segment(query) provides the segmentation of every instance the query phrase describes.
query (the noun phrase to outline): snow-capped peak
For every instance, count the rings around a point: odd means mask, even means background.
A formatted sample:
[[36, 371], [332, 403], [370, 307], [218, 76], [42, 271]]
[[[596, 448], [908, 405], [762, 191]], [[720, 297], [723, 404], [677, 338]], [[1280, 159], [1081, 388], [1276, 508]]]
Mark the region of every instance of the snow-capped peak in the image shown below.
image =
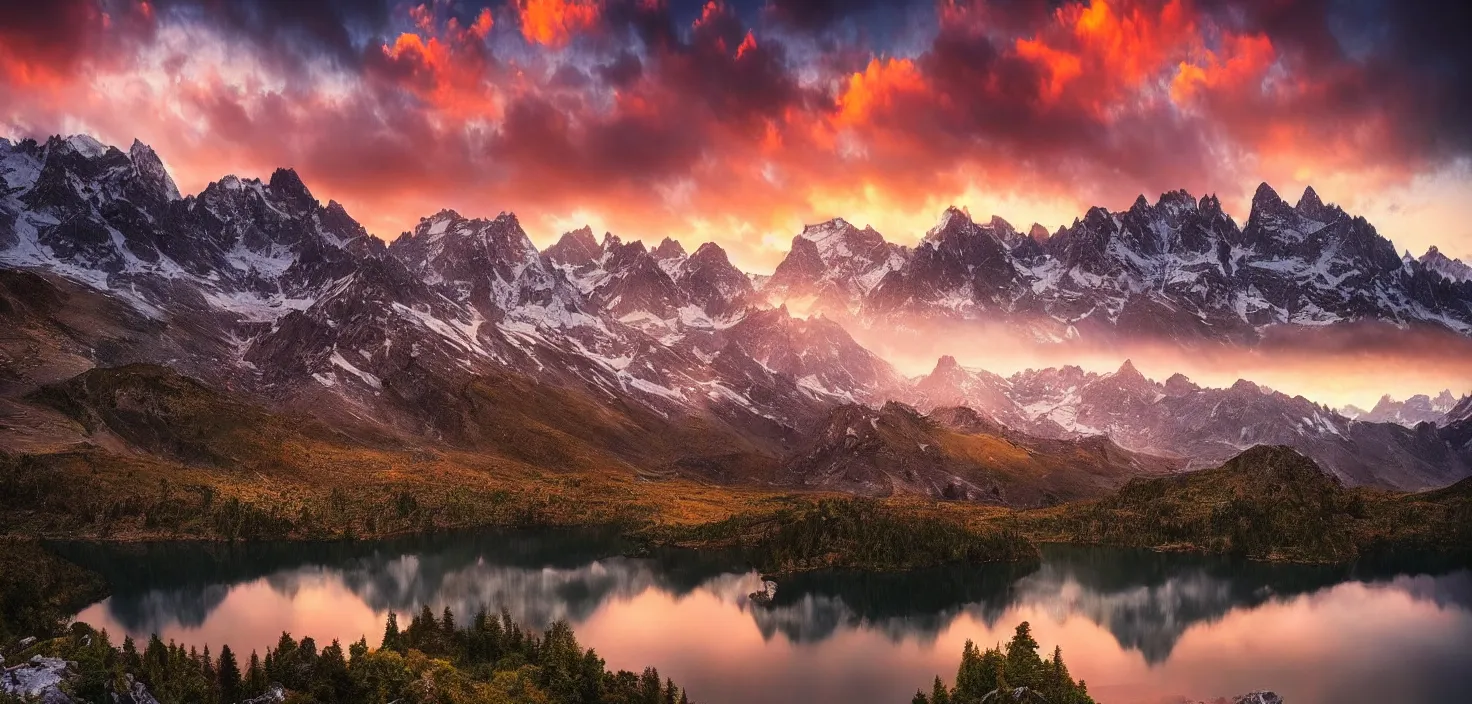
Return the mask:
[[[1472, 267], [1465, 263], [1459, 258], [1453, 259], [1440, 252], [1436, 246], [1431, 246], [1428, 250], [1418, 261], [1427, 269], [1440, 275], [1445, 279], [1456, 282], [1463, 282], [1472, 281]], [[1408, 251], [1405, 256], [1409, 259], [1411, 255]]]
[[89, 135], [83, 134], [76, 134], [66, 138], [63, 143], [64, 147], [68, 148], [89, 159], [96, 159], [106, 154], [108, 147]]
[[182, 197], [175, 183], [165, 168], [161, 160], [151, 147], [135, 139], [129, 150], [130, 159], [145, 182], [159, 190], [168, 201], [178, 200]]

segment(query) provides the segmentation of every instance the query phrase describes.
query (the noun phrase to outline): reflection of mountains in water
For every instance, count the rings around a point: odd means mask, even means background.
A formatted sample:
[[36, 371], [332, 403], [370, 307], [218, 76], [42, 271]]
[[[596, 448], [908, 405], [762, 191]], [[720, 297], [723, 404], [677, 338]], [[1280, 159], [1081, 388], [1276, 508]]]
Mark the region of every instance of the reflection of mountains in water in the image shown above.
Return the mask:
[[1032, 569], [1009, 566], [953, 567], [907, 574], [823, 573], [801, 574], [781, 584], [772, 605], [754, 608], [754, 617], [766, 636], [778, 632], [795, 641], [822, 640], [843, 627], [865, 627], [880, 631], [895, 640], [911, 636], [930, 641], [963, 612], [991, 627], [1012, 607], [1031, 606], [1061, 617], [1080, 615], [1108, 629], [1123, 648], [1139, 650], [1150, 663], [1164, 662], [1184, 632], [1196, 624], [1215, 621], [1235, 608], [1252, 608], [1271, 601], [1312, 593], [1349, 581], [1380, 584], [1438, 604], [1472, 610], [1472, 573], [1454, 566], [1368, 561], [1346, 566], [1283, 565], [1188, 554], [1072, 546], [1044, 546], [1042, 566]]
[[1443, 606], [1472, 610], [1472, 572], [1452, 566], [1363, 561], [1351, 566], [1282, 565], [1185, 554], [1069, 546], [1044, 546], [1042, 565], [951, 566], [906, 573], [818, 572], [785, 577], [771, 605], [747, 605], [744, 595], [756, 588], [756, 577], [729, 554], [661, 550], [645, 558], [621, 557], [632, 547], [610, 534], [596, 531], [540, 531], [441, 535], [380, 542], [265, 544], [56, 545], [61, 554], [102, 574], [113, 590], [108, 608], [121, 625], [138, 632], [158, 631], [169, 621], [196, 627], [223, 602], [230, 586], [260, 580], [287, 597], [309, 583], [335, 578], [373, 609], [412, 613], [426, 604], [437, 610], [447, 605], [462, 619], [480, 608], [506, 608], [521, 622], [542, 625], [561, 618], [580, 623], [608, 600], [631, 598], [650, 589], [680, 597], [699, 589], [747, 609], [765, 638], [779, 633], [795, 642], [819, 642], [844, 629], [869, 629], [896, 641], [911, 637], [930, 641], [964, 612], [991, 627], [1013, 607], [1030, 606], [1061, 617], [1081, 615], [1108, 629], [1123, 647], [1140, 651], [1151, 664], [1164, 661], [1187, 628], [1219, 619], [1232, 610], [1311, 593], [1348, 581], [1376, 583]]
[[[1452, 571], [1445, 565], [1368, 560], [1349, 565], [1294, 565], [1258, 562], [1211, 556], [1059, 545], [1045, 547], [1043, 568], [1021, 582], [1015, 592], [1019, 603], [1039, 607], [1060, 617], [1079, 614], [1109, 630], [1123, 648], [1139, 650], [1152, 665], [1166, 660], [1182, 635], [1193, 625], [1214, 622], [1236, 608], [1252, 609], [1265, 603], [1314, 593], [1348, 581], [1377, 584], [1406, 590], [1413, 595], [1472, 609], [1472, 583], [1465, 569]], [[1415, 591], [1406, 588], [1413, 583], [1419, 585]]]
[[560, 530], [439, 535], [371, 542], [298, 543], [165, 543], [122, 545], [65, 543], [52, 546], [63, 556], [102, 575], [112, 590], [107, 609], [126, 629], [157, 633], [166, 622], [197, 628], [224, 600], [231, 586], [260, 580], [289, 598], [305, 585], [334, 577], [372, 609], [412, 613], [427, 604], [437, 611], [446, 605], [464, 619], [479, 609], [507, 608], [522, 623], [545, 624], [560, 618], [580, 622], [608, 598], [633, 596], [651, 587], [680, 596], [740, 568], [726, 555], [688, 551], [660, 551], [650, 558], [619, 557], [633, 547], [604, 531]]
[[771, 605], [753, 607], [753, 616], [765, 638], [779, 632], [794, 642], [822, 641], [842, 628], [870, 628], [896, 641], [909, 637], [931, 640], [959, 614], [966, 611], [989, 622], [996, 620], [1014, 599], [1013, 592], [1022, 579], [1037, 569], [1037, 565], [1003, 564], [974, 566], [955, 565], [901, 573], [882, 573], [847, 571], [824, 571], [792, 575], [782, 582]]

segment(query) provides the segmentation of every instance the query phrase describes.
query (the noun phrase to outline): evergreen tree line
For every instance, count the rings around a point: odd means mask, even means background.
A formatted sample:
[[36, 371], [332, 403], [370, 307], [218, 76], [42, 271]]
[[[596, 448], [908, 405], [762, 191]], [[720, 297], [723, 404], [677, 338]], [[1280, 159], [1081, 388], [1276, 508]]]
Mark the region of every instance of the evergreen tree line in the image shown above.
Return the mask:
[[984, 529], [972, 527], [953, 517], [891, 506], [869, 498], [833, 498], [767, 513], [743, 514], [718, 522], [696, 526], [664, 537], [677, 544], [739, 546], [757, 569], [770, 573], [787, 573], [834, 567], [869, 569], [879, 571], [900, 571], [938, 565], [1037, 561], [1038, 550], [1021, 535], [1007, 527]]
[[389, 613], [380, 647], [371, 649], [365, 637], [345, 647], [336, 640], [321, 648], [310, 636], [299, 641], [284, 632], [275, 647], [241, 656], [225, 645], [215, 654], [152, 637], [141, 651], [130, 637], [114, 648], [106, 632], [76, 623], [63, 636], [38, 646], [32, 651], [76, 662], [79, 675], [64, 685], [77, 701], [101, 704], [116, 703], [115, 694], [129, 691], [129, 679], [141, 681], [162, 704], [230, 704], [261, 696], [278, 685], [286, 691], [288, 704], [689, 704], [686, 693], [651, 667], [640, 673], [608, 671], [594, 649], [582, 649], [567, 622], [559, 621], [540, 634], [520, 627], [504, 609], [498, 617], [482, 611], [461, 628], [447, 607], [438, 619], [427, 605], [402, 631], [395, 613]]
[[981, 651], [970, 639], [965, 643], [954, 686], [947, 686], [938, 675], [934, 680], [930, 693], [916, 691], [911, 704], [998, 704], [1004, 702], [1026, 702], [1054, 704], [1094, 704], [1083, 681], [1073, 681], [1062, 657], [1061, 648], [1055, 647], [1051, 659], [1044, 660], [1039, 654], [1039, 645], [1032, 635], [1028, 621], [1018, 625], [1012, 639], [1005, 645]]

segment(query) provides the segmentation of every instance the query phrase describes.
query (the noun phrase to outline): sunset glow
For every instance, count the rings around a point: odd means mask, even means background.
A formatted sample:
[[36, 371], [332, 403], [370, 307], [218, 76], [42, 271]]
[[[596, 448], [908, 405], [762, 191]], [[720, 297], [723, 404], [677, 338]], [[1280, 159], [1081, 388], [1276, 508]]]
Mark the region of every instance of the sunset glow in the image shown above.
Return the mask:
[[[1441, 52], [1459, 50], [1445, 28], [1458, 25], [1428, 9], [1188, 0], [1094, 0], [1062, 3], [953, 0], [905, 5], [641, 0], [516, 0], [512, 2], [225, 4], [172, 0], [67, 0], [36, 8], [10, 4], [0, 14], [0, 133], [14, 138], [83, 131], [120, 145], [137, 138], [156, 147], [186, 193], [228, 174], [265, 177], [277, 166], [295, 166], [320, 199], [340, 201], [377, 236], [391, 238], [444, 206], [479, 216], [514, 210], [540, 245], [585, 222], [628, 238], [715, 240], [744, 268], [770, 271], [802, 224], [838, 216], [873, 225], [893, 241], [915, 242], [947, 204], [1057, 229], [1096, 204], [1116, 209], [1173, 188], [1216, 193], [1240, 220], [1259, 181], [1293, 194], [1311, 182], [1325, 199], [1367, 216], [1399, 246], [1419, 253], [1433, 243], [1452, 256], [1472, 255], [1472, 177], [1468, 176], [1467, 75], [1446, 76]], [[1342, 13], [1376, 13], [1374, 35], [1343, 30]]]

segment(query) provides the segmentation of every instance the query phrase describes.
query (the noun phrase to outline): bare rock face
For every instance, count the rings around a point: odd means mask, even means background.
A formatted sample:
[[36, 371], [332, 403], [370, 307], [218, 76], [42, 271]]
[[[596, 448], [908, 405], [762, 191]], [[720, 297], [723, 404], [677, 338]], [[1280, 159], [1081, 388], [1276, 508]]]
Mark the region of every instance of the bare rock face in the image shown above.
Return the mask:
[[38, 655], [26, 663], [5, 670], [0, 675], [0, 692], [23, 698], [34, 697], [47, 704], [70, 704], [71, 700], [60, 688], [61, 683], [73, 674], [67, 661], [57, 658], [49, 658]]
[[748, 595], [748, 599], [753, 603], [763, 605], [771, 604], [775, 598], [778, 586], [776, 582], [769, 580], [763, 580], [761, 589]]
[[281, 704], [286, 701], [286, 693], [284, 688], [279, 684], [272, 684], [268, 687], [266, 692], [260, 696], [240, 702], [240, 704]]

